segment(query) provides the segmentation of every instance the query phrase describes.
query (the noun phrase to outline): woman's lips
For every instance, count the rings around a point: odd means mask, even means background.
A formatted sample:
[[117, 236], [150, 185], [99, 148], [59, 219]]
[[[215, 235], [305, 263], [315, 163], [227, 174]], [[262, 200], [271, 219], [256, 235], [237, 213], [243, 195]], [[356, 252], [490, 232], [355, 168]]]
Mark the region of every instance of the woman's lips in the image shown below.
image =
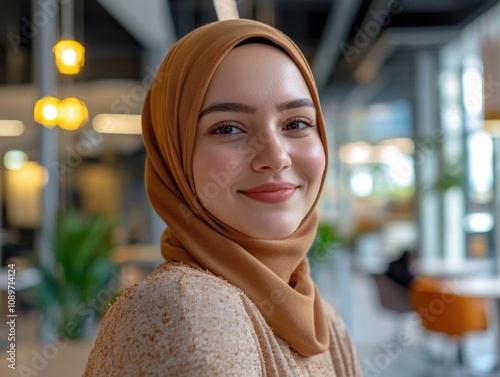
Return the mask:
[[294, 194], [297, 187], [296, 185], [289, 183], [271, 183], [257, 186], [250, 189], [242, 190], [240, 192], [250, 198], [261, 202], [268, 203], [278, 203], [283, 202], [291, 198]]

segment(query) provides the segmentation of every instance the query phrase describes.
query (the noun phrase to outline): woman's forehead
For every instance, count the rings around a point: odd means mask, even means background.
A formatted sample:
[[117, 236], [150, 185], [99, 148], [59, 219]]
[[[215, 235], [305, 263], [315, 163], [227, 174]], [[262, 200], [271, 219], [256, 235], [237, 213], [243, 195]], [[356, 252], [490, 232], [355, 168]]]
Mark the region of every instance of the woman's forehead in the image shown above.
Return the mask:
[[300, 70], [293, 60], [285, 53], [271, 46], [260, 44], [247, 44], [233, 49], [226, 55], [217, 68], [208, 87], [207, 95], [213, 95], [215, 91], [220, 96], [230, 99], [231, 96], [253, 89], [265, 96], [265, 91], [275, 95], [284, 91], [288, 91], [310, 97], [309, 90]]

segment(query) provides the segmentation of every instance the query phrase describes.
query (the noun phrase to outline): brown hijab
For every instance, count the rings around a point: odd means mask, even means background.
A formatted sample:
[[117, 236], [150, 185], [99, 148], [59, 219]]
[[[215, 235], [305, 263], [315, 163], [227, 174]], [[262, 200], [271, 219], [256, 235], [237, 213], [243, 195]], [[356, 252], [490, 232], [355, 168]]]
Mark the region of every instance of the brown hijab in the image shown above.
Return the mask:
[[309, 274], [309, 266], [306, 254], [315, 236], [318, 221], [316, 210], [312, 209], [295, 232], [284, 240], [263, 240], [251, 238], [232, 229], [209, 214], [201, 205], [196, 196], [192, 168], [192, 158], [198, 119], [205, 93], [216, 68], [229, 51], [241, 42], [256, 37], [263, 38], [278, 46], [288, 54], [302, 72], [317, 110], [317, 124], [326, 153], [326, 138], [317, 91], [311, 71], [303, 55], [292, 41], [276, 29], [255, 21], [239, 19], [216, 22], [200, 27], [181, 39], [174, 45], [161, 65], [148, 93], [144, 106], [142, 120], [144, 141], [147, 152], [145, 179], [147, 192], [152, 205], [161, 218], [168, 224], [161, 241], [161, 251], [166, 260], [172, 262], [182, 262], [197, 268], [207, 269], [238, 287], [255, 303], [271, 328], [296, 351], [306, 357], [326, 351], [329, 344], [328, 328], [319, 293]]

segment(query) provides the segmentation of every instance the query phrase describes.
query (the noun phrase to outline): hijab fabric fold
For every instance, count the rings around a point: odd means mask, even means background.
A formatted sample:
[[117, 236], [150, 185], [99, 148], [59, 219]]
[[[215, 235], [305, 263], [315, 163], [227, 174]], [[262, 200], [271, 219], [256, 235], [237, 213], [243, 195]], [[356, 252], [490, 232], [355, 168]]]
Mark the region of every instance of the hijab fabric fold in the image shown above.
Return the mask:
[[315, 237], [318, 221], [316, 210], [312, 209], [295, 232], [284, 240], [259, 240], [240, 233], [219, 221], [204, 209], [196, 197], [192, 168], [192, 159], [198, 118], [207, 88], [215, 71], [228, 52], [241, 42], [254, 37], [264, 38], [284, 50], [299, 68], [307, 84], [317, 111], [317, 124], [326, 155], [326, 138], [318, 95], [311, 71], [302, 53], [290, 39], [274, 28], [255, 21], [239, 19], [216, 22], [200, 27], [178, 41], [172, 48], [159, 68], [145, 101], [142, 117], [143, 137], [147, 152], [145, 174], [146, 189], [150, 201], [155, 210], [168, 226], [161, 238], [161, 252], [168, 262], [183, 262], [196, 268], [205, 269], [223, 278], [239, 288], [255, 303], [274, 332], [288, 343], [295, 351], [304, 356], [311, 356], [325, 351], [329, 344], [329, 333], [319, 293], [311, 278], [306, 254]]

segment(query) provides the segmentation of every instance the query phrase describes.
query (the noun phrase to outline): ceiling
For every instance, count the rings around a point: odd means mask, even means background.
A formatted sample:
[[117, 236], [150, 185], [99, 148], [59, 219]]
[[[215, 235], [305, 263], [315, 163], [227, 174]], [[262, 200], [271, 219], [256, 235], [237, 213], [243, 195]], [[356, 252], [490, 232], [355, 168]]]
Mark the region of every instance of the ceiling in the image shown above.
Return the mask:
[[[287, 34], [299, 45], [314, 68], [321, 88], [336, 83], [353, 82], [355, 71], [376, 45], [379, 49], [380, 36], [386, 33], [414, 34], [427, 30], [456, 30], [496, 4], [497, 0], [309, 0], [237, 0], [240, 17], [255, 19], [272, 24]], [[77, 80], [118, 79], [140, 79], [144, 50], [151, 49], [151, 40], [158, 39], [157, 43], [161, 48], [162, 38], [168, 43], [184, 35], [197, 26], [216, 20], [216, 14], [211, 0], [148, 0], [139, 2], [132, 0], [75, 0], [75, 13], [74, 28], [76, 38], [83, 41], [86, 47], [86, 67]], [[14, 2], [3, 2], [0, 14], [0, 33], [9, 36], [0, 42], [0, 85], [32, 82], [32, 30], [36, 29], [37, 22], [32, 13], [31, 0], [18, 0]], [[385, 57], [384, 68], [394, 68], [405, 65], [412, 59], [412, 50], [442, 42], [429, 39], [414, 46], [410, 40], [402, 41]], [[45, 0], [49, 4], [60, 3], [56, 0]], [[171, 29], [164, 26], [171, 23]], [[14, 35], [22, 39], [16, 41]]]
[[[450, 39], [459, 29], [500, 1], [497, 0], [236, 0], [241, 18], [256, 19], [273, 25], [291, 37], [303, 51], [310, 62], [321, 93], [343, 98], [360, 86], [377, 88], [377, 98], [396, 96], [412, 96], [415, 53], [423, 49], [436, 49]], [[135, 91], [143, 78], [160, 60], [174, 41], [198, 26], [216, 20], [213, 2], [208, 0], [147, 0], [139, 2], [134, 0], [75, 0], [74, 36], [86, 45], [86, 61], [84, 69], [73, 81], [73, 87], [83, 95], [91, 113], [112, 109], [112, 102]], [[28, 126], [32, 124], [31, 113], [37, 90], [33, 86], [33, 48], [32, 37], [37, 35], [37, 23], [43, 22], [43, 15], [34, 16], [30, 0], [2, 2], [0, 16], [0, 34], [8, 37], [0, 40], [0, 119], [22, 118]], [[27, 133], [23, 140], [15, 141], [27, 147], [37, 143], [36, 132]], [[50, 16], [50, 7], [63, 2], [56, 0], [39, 0], [37, 4], [46, 3], [45, 14]], [[140, 105], [130, 110], [139, 114]], [[381, 88], [375, 84], [385, 82]]]

